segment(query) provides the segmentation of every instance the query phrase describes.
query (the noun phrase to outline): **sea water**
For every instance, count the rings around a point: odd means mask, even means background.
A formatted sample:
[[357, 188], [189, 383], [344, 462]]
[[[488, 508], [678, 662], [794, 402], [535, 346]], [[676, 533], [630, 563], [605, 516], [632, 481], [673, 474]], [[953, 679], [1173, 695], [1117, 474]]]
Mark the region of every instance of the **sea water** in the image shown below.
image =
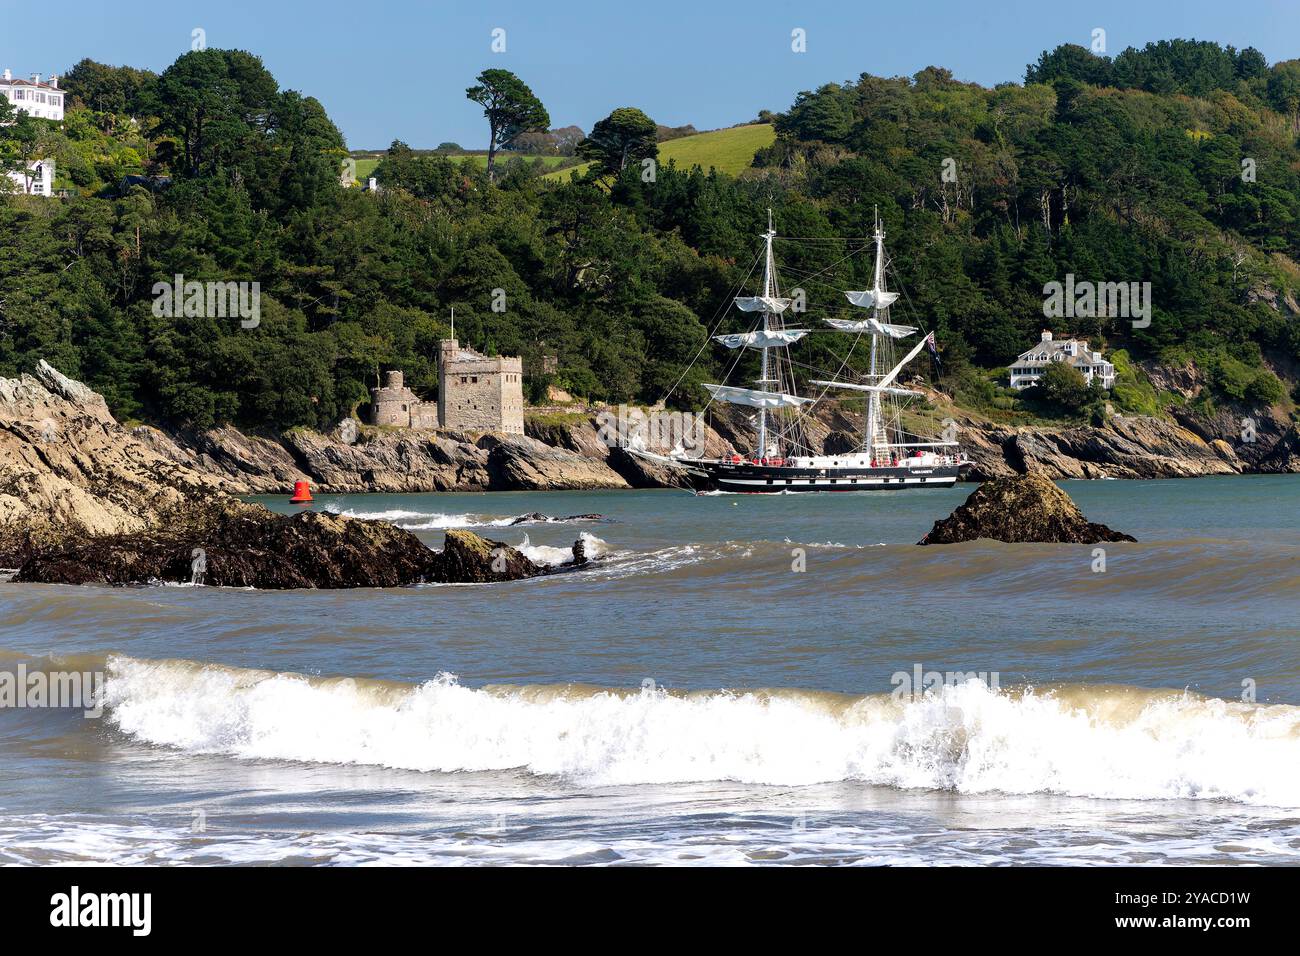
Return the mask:
[[[558, 566], [580, 535], [594, 561], [586, 570], [512, 583], [375, 590], [274, 592], [187, 586], [112, 588], [0, 584], [0, 666], [103, 674], [100, 715], [69, 708], [0, 709], [0, 862], [772, 864], [1295, 863], [1300, 846], [1300, 478], [1256, 477], [1062, 483], [1089, 518], [1135, 535], [1139, 544], [915, 546], [973, 487], [827, 495], [697, 496], [672, 491], [321, 496], [314, 507], [396, 522], [439, 548], [445, 528], [469, 528]], [[531, 511], [559, 517], [596, 511], [604, 520], [510, 523]]]

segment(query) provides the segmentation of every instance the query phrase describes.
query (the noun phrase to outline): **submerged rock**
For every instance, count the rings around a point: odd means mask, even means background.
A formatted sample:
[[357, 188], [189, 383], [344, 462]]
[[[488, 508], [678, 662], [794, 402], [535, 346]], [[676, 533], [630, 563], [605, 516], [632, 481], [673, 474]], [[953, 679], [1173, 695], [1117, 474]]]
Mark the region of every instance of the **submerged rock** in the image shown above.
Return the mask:
[[509, 522], [509, 526], [533, 523], [563, 523], [577, 521], [599, 521], [604, 520], [604, 516], [596, 513], [579, 514], [562, 517], [552, 517], [540, 512], [534, 512], [516, 517]]
[[1097, 523], [1089, 522], [1066, 493], [1045, 476], [1035, 473], [997, 479], [983, 484], [947, 518], [935, 522], [933, 528], [918, 544], [951, 544], [985, 538], [1011, 543], [1064, 543], [1135, 542], [1134, 538]]

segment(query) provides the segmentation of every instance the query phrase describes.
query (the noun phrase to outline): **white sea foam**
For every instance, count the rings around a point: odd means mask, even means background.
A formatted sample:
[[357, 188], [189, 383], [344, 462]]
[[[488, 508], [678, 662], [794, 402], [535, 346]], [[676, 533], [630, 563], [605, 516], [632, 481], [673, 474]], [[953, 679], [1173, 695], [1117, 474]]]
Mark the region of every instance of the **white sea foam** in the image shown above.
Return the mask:
[[974, 680], [915, 701], [794, 691], [669, 694], [661, 689], [589, 691], [550, 686], [470, 689], [447, 674], [417, 686], [250, 671], [178, 661], [151, 662], [117, 657], [110, 662], [105, 698], [112, 724], [140, 742], [245, 758], [375, 765], [421, 771], [488, 771], [518, 768], [597, 786], [721, 780], [789, 786], [841, 781], [969, 793], [1044, 793], [1122, 799], [1221, 799], [1265, 806], [1300, 807], [1300, 706], [1240, 704], [1188, 694], [1126, 687], [1065, 687], [1056, 692], [993, 691]]
[[340, 510], [336, 505], [326, 505], [326, 511], [352, 518], [387, 521], [407, 530], [440, 530], [456, 528], [503, 527], [519, 525], [561, 523], [561, 519], [549, 517], [534, 519], [526, 515], [493, 515], [472, 513], [456, 514], [395, 509], [375, 511], [359, 511], [352, 509]]
[[340, 511], [333, 507], [326, 509], [347, 517], [362, 519], [388, 521], [408, 530], [436, 530], [452, 528], [491, 527], [508, 526], [516, 519], [512, 516], [498, 516], [469, 513], [463, 514], [454, 514], [396, 509], [376, 511], [359, 511], [348, 509]]
[[[334, 826], [336, 814], [319, 831], [295, 821], [277, 830], [212, 828], [197, 834], [189, 831], [190, 813], [166, 814], [158, 819], [37, 814], [0, 816], [0, 865], [43, 865], [93, 862], [120, 865], [194, 864], [291, 865], [613, 865], [629, 863], [680, 866], [824, 864], [835, 865], [981, 865], [1013, 863], [1037, 865], [1137, 865], [1199, 863], [1295, 864], [1300, 827], [1276, 811], [1240, 808], [1231, 821], [1218, 819], [1208, 824], [1179, 811], [1185, 804], [1115, 803], [1116, 811], [1148, 818], [1152, 830], [1137, 835], [1080, 820], [1061, 821], [1061, 806], [1044, 806], [1027, 819], [1012, 806], [1002, 826], [989, 821], [962, 829], [960, 840], [916, 817], [862, 809], [782, 810], [779, 801], [792, 795], [765, 788], [760, 811], [726, 791], [654, 804], [648, 813], [610, 797], [608, 808], [582, 794], [525, 803], [441, 800], [422, 805], [422, 832], [410, 833]], [[1032, 823], [1033, 839], [1025, 839], [1024, 824]]]
[[439, 530], [453, 528], [495, 527], [505, 527], [514, 524], [514, 517], [496, 517], [470, 514], [458, 515], [435, 514], [424, 516], [424, 520], [416, 521], [397, 521], [398, 526], [408, 530]]
[[[526, 533], [521, 544], [516, 546], [521, 553], [536, 564], [553, 567], [573, 562], [572, 546], [566, 547], [559, 547], [531, 544], [529, 537]], [[577, 536], [584, 544], [584, 554], [589, 561], [609, 554], [609, 546], [607, 542], [585, 531]]]

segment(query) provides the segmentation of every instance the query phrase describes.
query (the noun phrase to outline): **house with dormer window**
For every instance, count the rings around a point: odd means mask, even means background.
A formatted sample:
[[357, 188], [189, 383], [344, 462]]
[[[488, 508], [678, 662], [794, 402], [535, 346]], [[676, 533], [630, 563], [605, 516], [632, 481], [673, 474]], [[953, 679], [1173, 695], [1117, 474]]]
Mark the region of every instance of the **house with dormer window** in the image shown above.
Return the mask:
[[1087, 340], [1067, 339], [1055, 340], [1051, 331], [1043, 330], [1039, 344], [1019, 356], [1009, 368], [1011, 388], [1022, 389], [1036, 385], [1050, 362], [1067, 362], [1079, 371], [1090, 384], [1096, 378], [1104, 389], [1111, 389], [1115, 381], [1115, 366], [1103, 358], [1100, 352], [1091, 350]]

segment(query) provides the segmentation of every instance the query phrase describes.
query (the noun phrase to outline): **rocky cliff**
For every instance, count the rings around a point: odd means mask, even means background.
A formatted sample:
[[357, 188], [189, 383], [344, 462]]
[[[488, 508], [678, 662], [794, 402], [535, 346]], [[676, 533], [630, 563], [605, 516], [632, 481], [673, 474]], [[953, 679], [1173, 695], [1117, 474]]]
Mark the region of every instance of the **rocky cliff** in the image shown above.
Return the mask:
[[[112, 417], [100, 396], [42, 362], [33, 376], [0, 380], [0, 567], [19, 568], [14, 580], [27, 582], [125, 584], [182, 582], [265, 588], [385, 587], [425, 582], [483, 582], [515, 579], [550, 572], [514, 549], [467, 532], [449, 532], [442, 552], [430, 550], [412, 533], [379, 521], [364, 521], [321, 513], [277, 514], [233, 496], [248, 487], [247, 473], [268, 489], [297, 473], [279, 443], [222, 430], [195, 452], [156, 430], [125, 430]], [[487, 469], [512, 467], [498, 463], [496, 445], [483, 449]], [[540, 475], [552, 464], [530, 465]], [[575, 566], [586, 558], [575, 551]]]
[[16, 556], [40, 544], [77, 535], [134, 533], [165, 522], [168, 516], [191, 500], [220, 496], [224, 491], [238, 491], [243, 486], [160, 454], [152, 447], [131, 439], [114, 420], [100, 396], [41, 361], [34, 374], [0, 381], [0, 566], [16, 566]]
[[[300, 428], [275, 437], [246, 436], [230, 426], [198, 434], [166, 433], [145, 426], [135, 431], [140, 440], [162, 457], [225, 482], [227, 488], [242, 494], [286, 494], [297, 480], [308, 480], [323, 493], [600, 489], [672, 486], [681, 483], [677, 472], [645, 461], [601, 441], [593, 418], [576, 416], [562, 423], [529, 421], [527, 436], [474, 435], [444, 432], [361, 429], [355, 441]], [[946, 405], [938, 415], [956, 424], [958, 439], [975, 464], [967, 478], [978, 481], [1035, 471], [1053, 478], [1165, 478], [1300, 471], [1300, 439], [1292, 425], [1261, 410], [1250, 442], [1242, 439], [1239, 412], [1225, 411], [1214, 418], [1183, 411], [1170, 419], [1115, 414], [1100, 426], [1006, 426]], [[832, 406], [808, 424], [811, 440], [831, 453], [846, 451], [860, 443], [860, 423]], [[742, 415], [711, 415], [705, 446], [706, 455], [730, 454], [733, 448], [746, 451], [751, 441]]]
[[1098, 427], [1033, 427], [1007, 428], [955, 414], [960, 442], [974, 465], [968, 478], [976, 481], [1034, 472], [1056, 479], [1081, 478], [1177, 478], [1240, 473], [1247, 468], [1231, 445], [1220, 439], [1206, 439], [1176, 422], [1142, 416], [1114, 416]]
[[[529, 418], [525, 435], [489, 435], [360, 427], [343, 434], [294, 429], [278, 435], [250, 435], [228, 426], [195, 433], [142, 426], [132, 431], [139, 449], [131, 469], [173, 468], [177, 479], [242, 495], [287, 493], [302, 479], [322, 493], [532, 490], [580, 490], [679, 485], [681, 474], [609, 446], [593, 412]], [[1246, 473], [1300, 472], [1300, 436], [1285, 409], [1230, 407], [1209, 412], [1207, 403], [1197, 402], [1205, 387], [1202, 375], [1193, 368], [1150, 370], [1153, 385], [1180, 398], [1163, 418], [1115, 414], [1099, 426], [1008, 426], [954, 406], [947, 395], [927, 389], [930, 428], [917, 426], [923, 436], [935, 437], [942, 421], [949, 421], [974, 465], [968, 477], [978, 481], [1034, 471], [1051, 478], [1168, 478]], [[812, 445], [835, 454], [857, 446], [861, 436], [860, 408], [828, 401], [804, 422]], [[749, 451], [753, 431], [745, 410], [716, 404], [709, 412], [702, 453], [710, 456]], [[88, 512], [98, 529], [120, 530], [125, 509], [115, 508], [111, 496], [98, 503], [77, 502], [73, 510]], [[29, 424], [49, 417], [57, 423], [67, 411], [32, 408], [23, 417]], [[64, 460], [54, 448], [55, 466], [79, 474], [83, 465]], [[96, 408], [76, 414], [111, 419], [101, 401]], [[113, 474], [130, 474], [130, 467], [113, 462]], [[48, 367], [41, 374], [53, 382], [58, 374]], [[24, 390], [20, 380], [9, 389]]]

